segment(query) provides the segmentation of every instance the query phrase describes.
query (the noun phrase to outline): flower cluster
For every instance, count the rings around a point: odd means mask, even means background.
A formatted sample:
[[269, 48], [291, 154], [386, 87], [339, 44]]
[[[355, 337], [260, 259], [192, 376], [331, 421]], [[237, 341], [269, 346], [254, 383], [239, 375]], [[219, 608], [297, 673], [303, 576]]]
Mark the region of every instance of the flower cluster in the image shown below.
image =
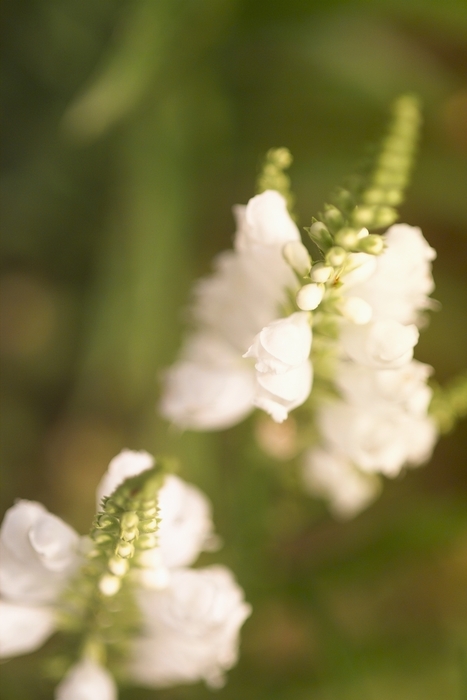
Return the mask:
[[[239, 629], [250, 613], [250, 606], [244, 602], [243, 593], [228, 569], [220, 565], [198, 569], [190, 568], [202, 549], [212, 548], [215, 542], [209, 502], [201, 491], [174, 475], [167, 475], [158, 494], [158, 528], [156, 546], [135, 553], [136, 564], [129, 573], [141, 620], [139, 630], [130, 643], [130, 659], [127, 664], [127, 676], [135, 682], [152, 687], [161, 687], [204, 680], [214, 686], [222, 685], [224, 672], [237, 661]], [[36, 502], [20, 501], [7, 512], [1, 529], [2, 571], [0, 582], [2, 629], [0, 640], [0, 657], [9, 657], [35, 650], [60, 626], [67, 587], [76, 593], [75, 576], [85, 558], [94, 556], [89, 540], [79, 537], [69, 526]], [[114, 700], [117, 696], [116, 682], [97, 656], [86, 652], [84, 658], [71, 668], [56, 690], [56, 700], [73, 700], [78, 697], [98, 697], [103, 700]], [[112, 495], [118, 487], [128, 479], [151, 469], [155, 461], [147, 452], [122, 451], [111, 463], [98, 488], [98, 503]], [[120, 549], [110, 562], [111, 576], [101, 578], [98, 595], [103, 600], [116, 594], [119, 588], [109, 584], [113, 576], [125, 576], [129, 567], [120, 567], [125, 553]], [[131, 524], [127, 518], [126, 544], [131, 546]]]
[[417, 465], [427, 460], [431, 453], [437, 436], [436, 423], [427, 415], [432, 393], [426, 382], [433, 368], [413, 360], [413, 351], [418, 339], [418, 327], [423, 321], [423, 311], [433, 305], [428, 296], [434, 288], [430, 264], [435, 255], [418, 229], [404, 224], [392, 226], [381, 238], [384, 247], [379, 257], [361, 253], [348, 253], [340, 271], [332, 269], [323, 299], [329, 298], [328, 315], [333, 307], [341, 312], [337, 325], [334, 374], [334, 384], [340, 398], [324, 401], [316, 409], [316, 419], [322, 444], [305, 453], [304, 480], [310, 490], [329, 499], [334, 512], [343, 517], [355, 514], [376, 496], [379, 490], [378, 472], [392, 478], [398, 474], [404, 465]]
[[308, 313], [298, 312], [290, 316], [284, 311], [289, 303], [289, 290], [297, 290], [299, 285], [295, 274], [283, 255], [284, 245], [300, 245], [300, 233], [288, 212], [284, 198], [276, 191], [270, 190], [252, 198], [247, 205], [234, 207], [237, 224], [233, 250], [221, 253], [215, 260], [215, 273], [199, 282], [195, 288], [192, 313], [197, 329], [185, 344], [179, 361], [167, 371], [161, 409], [165, 417], [180, 427], [198, 430], [211, 430], [229, 427], [242, 420], [257, 406], [267, 411], [278, 421], [284, 420], [290, 410], [303, 403], [309, 395], [312, 384], [312, 368], [309, 358], [312, 337]]

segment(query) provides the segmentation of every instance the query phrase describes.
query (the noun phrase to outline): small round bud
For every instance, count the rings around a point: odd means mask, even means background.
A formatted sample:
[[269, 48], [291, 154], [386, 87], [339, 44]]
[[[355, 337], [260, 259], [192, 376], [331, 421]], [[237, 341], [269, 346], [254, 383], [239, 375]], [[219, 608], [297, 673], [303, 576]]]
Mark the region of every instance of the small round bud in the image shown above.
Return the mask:
[[109, 597], [114, 595], [120, 590], [121, 584], [121, 578], [110, 574], [104, 574], [99, 581], [99, 589], [102, 594]]
[[93, 538], [95, 543], [99, 545], [103, 545], [111, 542], [115, 539], [109, 534], [103, 533], [98, 533], [100, 534], [96, 534]]
[[131, 558], [134, 554], [135, 549], [133, 544], [129, 542], [121, 541], [117, 545], [116, 550], [115, 548], [115, 553], [121, 557], [126, 558]]
[[283, 246], [283, 255], [286, 261], [298, 275], [305, 276], [309, 271], [311, 267], [311, 258], [305, 246], [299, 241], [290, 241]]
[[374, 205], [366, 205], [362, 206], [359, 206], [355, 208], [352, 214], [352, 224], [356, 226], [372, 226], [374, 221], [376, 208]]
[[133, 541], [138, 535], [140, 530], [136, 527], [133, 528], [129, 528], [124, 530], [122, 530], [121, 535], [120, 534], [122, 540], [129, 542]]
[[376, 234], [371, 234], [359, 241], [358, 248], [361, 251], [373, 255], [377, 255], [381, 254], [384, 248], [384, 240], [380, 235]]
[[144, 521], [140, 521], [139, 528], [139, 529], [141, 533], [153, 533], [157, 531], [158, 527], [158, 522], [156, 518], [155, 518]]
[[156, 535], [152, 534], [145, 534], [138, 537], [137, 545], [139, 549], [151, 549], [157, 546], [157, 539]]
[[398, 216], [397, 211], [391, 207], [378, 207], [375, 215], [374, 224], [377, 227], [386, 227], [391, 225], [397, 220]]
[[333, 242], [331, 235], [325, 224], [319, 221], [315, 221], [309, 229], [305, 229], [307, 230], [312, 241], [322, 250], [326, 250], [332, 246]]
[[144, 508], [140, 511], [140, 515], [141, 519], [145, 519], [152, 518], [157, 515], [157, 508], [154, 504], [153, 506]]
[[347, 258], [347, 253], [342, 247], [335, 246], [328, 251], [326, 255], [326, 262], [331, 266], [335, 268], [340, 267], [344, 264]]
[[115, 529], [119, 528], [119, 521], [117, 517], [104, 513], [98, 517], [97, 523], [97, 527], [102, 529], [109, 530]]
[[325, 289], [323, 284], [312, 283], [303, 286], [298, 292], [296, 297], [296, 301], [299, 308], [306, 311], [309, 310], [313, 310], [317, 308], [321, 302], [324, 294]]
[[359, 232], [354, 229], [345, 227], [339, 230], [336, 235], [335, 238], [337, 244], [342, 247], [349, 250], [353, 249], [357, 246], [359, 238]]
[[348, 297], [342, 300], [339, 305], [342, 315], [350, 321], [358, 325], [365, 325], [372, 319], [372, 308], [366, 301], [361, 298], [356, 296]]
[[333, 267], [324, 264], [326, 263], [319, 262], [313, 266], [312, 271], [311, 269], [310, 277], [314, 282], [321, 283], [328, 281], [334, 272]]
[[343, 225], [344, 221], [342, 214], [336, 206], [330, 205], [325, 205], [325, 210], [323, 216], [325, 223], [332, 229], [338, 229]]
[[111, 573], [116, 576], [120, 577], [124, 576], [127, 572], [129, 568], [129, 563], [128, 559], [124, 559], [118, 556], [114, 556], [109, 560], [108, 567]]
[[121, 520], [121, 527], [125, 529], [128, 528], [132, 528], [138, 525], [139, 518], [136, 512], [132, 511], [128, 511], [123, 514]]

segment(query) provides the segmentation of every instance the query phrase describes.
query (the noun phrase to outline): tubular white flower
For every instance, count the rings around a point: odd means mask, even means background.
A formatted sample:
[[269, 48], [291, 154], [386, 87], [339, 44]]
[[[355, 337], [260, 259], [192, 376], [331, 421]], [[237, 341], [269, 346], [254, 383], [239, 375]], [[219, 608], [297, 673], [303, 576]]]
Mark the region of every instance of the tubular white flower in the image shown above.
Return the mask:
[[371, 320], [373, 313], [371, 306], [364, 300], [356, 296], [350, 296], [344, 298], [340, 304], [340, 310], [343, 316], [348, 320], [357, 325], [366, 325]]
[[103, 498], [111, 495], [126, 479], [137, 475], [153, 467], [155, 462], [153, 456], [144, 451], [132, 451], [125, 448], [115, 457], [111, 461], [97, 488], [96, 496], [97, 498], [97, 510], [99, 510], [101, 502]]
[[102, 666], [89, 659], [85, 659], [74, 665], [56, 689], [55, 694], [55, 700], [117, 700], [118, 693], [116, 684], [110, 673]]
[[221, 566], [213, 566], [202, 569], [179, 569], [172, 572], [170, 586], [162, 591], [140, 591], [138, 597], [143, 619], [143, 629], [141, 635], [134, 641], [132, 659], [129, 670], [134, 680], [144, 685], [157, 688], [203, 680], [213, 687], [220, 687], [224, 681], [224, 673], [237, 662], [240, 627], [251, 612], [251, 608], [244, 600], [242, 589], [238, 586], [229, 570]]
[[[436, 252], [428, 245], [419, 228], [403, 224], [395, 224], [383, 236], [385, 248], [382, 254], [374, 259], [374, 273], [352, 288], [352, 294], [365, 299], [372, 307], [375, 316], [394, 320], [404, 324], [420, 323], [420, 312], [432, 306], [432, 301], [427, 297], [435, 289], [431, 271], [431, 262], [436, 256]], [[344, 277], [344, 287], [348, 284], [348, 279]]]
[[364, 472], [379, 472], [391, 477], [397, 476], [405, 464], [418, 464], [428, 457], [433, 448], [436, 437], [436, 431], [430, 418], [411, 415], [403, 411], [397, 404], [383, 404], [369, 407], [365, 409], [342, 401], [335, 401], [322, 409], [319, 414], [318, 421], [322, 434], [330, 446], [344, 454]]
[[305, 402], [311, 391], [313, 379], [313, 371], [311, 363], [308, 359], [301, 365], [283, 374], [263, 373], [257, 373], [257, 390], [253, 401], [255, 405], [270, 414], [275, 422], [282, 423], [287, 417], [289, 412]]
[[413, 356], [413, 348], [418, 343], [419, 333], [417, 327], [413, 324], [405, 326], [391, 319], [373, 321], [363, 326], [347, 325], [343, 328], [340, 339], [344, 350], [350, 358], [356, 362], [366, 366], [381, 369], [394, 369], [410, 362]]
[[310, 325], [309, 316], [306, 312], [297, 312], [287, 317], [274, 321], [260, 331], [255, 338], [253, 343], [243, 357], [251, 357], [257, 360], [255, 366], [258, 372], [265, 373], [283, 374], [303, 364], [309, 357], [312, 341], [312, 333]]
[[238, 226], [235, 243], [237, 249], [242, 250], [253, 245], [279, 245], [283, 246], [286, 242], [295, 240], [300, 242], [300, 235], [297, 227], [289, 215], [284, 197], [275, 190], [267, 190], [251, 199], [246, 207], [237, 206], [235, 210]]
[[[198, 430], [214, 430], [227, 428], [242, 420], [253, 408], [252, 402], [254, 394], [255, 381], [253, 368], [241, 363], [241, 354], [235, 355], [232, 349], [219, 342], [215, 346], [220, 350], [216, 356], [212, 353], [202, 360], [196, 355], [193, 360], [183, 359], [174, 364], [165, 374], [165, 389], [160, 406], [161, 412], [166, 418], [182, 428]], [[197, 337], [197, 343], [202, 344], [204, 338], [207, 350], [213, 347], [212, 337], [207, 335]], [[225, 353], [221, 354], [224, 347]]]
[[344, 519], [353, 517], [370, 504], [378, 495], [381, 489], [380, 481], [374, 475], [364, 474], [354, 467], [347, 458], [338, 452], [321, 448], [313, 448], [304, 454], [302, 475], [305, 488], [312, 494], [322, 497], [329, 501], [330, 509], [336, 517]]
[[0, 531], [0, 552], [2, 563], [0, 570], [0, 594], [5, 598], [12, 601], [26, 604], [47, 603], [54, 601], [79, 563], [79, 537], [76, 532], [59, 518], [47, 511], [40, 503], [24, 500], [20, 500], [6, 512]]
[[43, 644], [55, 630], [55, 615], [51, 608], [44, 606], [38, 606], [22, 605], [0, 600], [0, 658], [6, 658], [28, 653], [40, 648]]

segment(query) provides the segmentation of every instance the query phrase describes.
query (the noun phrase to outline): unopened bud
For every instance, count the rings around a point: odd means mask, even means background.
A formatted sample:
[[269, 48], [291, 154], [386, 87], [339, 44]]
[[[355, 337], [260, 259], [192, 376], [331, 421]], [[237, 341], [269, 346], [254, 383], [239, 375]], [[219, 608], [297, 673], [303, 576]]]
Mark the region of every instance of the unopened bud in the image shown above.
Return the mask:
[[128, 511], [123, 514], [121, 520], [121, 525], [122, 529], [132, 528], [138, 525], [139, 518], [136, 512], [132, 511]]
[[109, 560], [108, 567], [112, 574], [116, 576], [120, 577], [124, 576], [127, 572], [129, 568], [129, 563], [128, 559], [124, 559], [118, 556], [114, 556]]
[[336, 242], [340, 246], [348, 250], [352, 250], [357, 246], [359, 239], [359, 232], [354, 229], [345, 227], [339, 230], [335, 237]]
[[286, 261], [298, 275], [304, 276], [309, 272], [311, 265], [311, 258], [305, 246], [299, 241], [290, 241], [283, 246], [283, 255]]
[[306, 229], [311, 239], [321, 250], [326, 251], [333, 245], [333, 240], [330, 233], [325, 224], [319, 221], [315, 221], [309, 229]]
[[384, 228], [394, 223], [398, 219], [398, 214], [396, 210], [391, 207], [378, 207], [375, 216], [374, 222], [374, 226], [378, 228]]
[[361, 227], [363, 226], [370, 227], [374, 225], [374, 221], [376, 209], [376, 205], [363, 205], [355, 208], [352, 214], [352, 224], [357, 227]]
[[297, 293], [296, 300], [298, 307], [303, 310], [313, 310], [317, 308], [321, 302], [324, 294], [325, 288], [323, 284], [312, 283], [303, 286]]
[[359, 241], [358, 250], [372, 255], [378, 255], [383, 252], [384, 246], [384, 240], [380, 235], [376, 234], [371, 234]]
[[326, 262], [330, 265], [335, 268], [340, 267], [344, 264], [347, 258], [347, 253], [342, 247], [335, 246], [328, 251], [326, 255]]
[[121, 578], [110, 574], [104, 574], [99, 581], [99, 589], [102, 594], [109, 597], [114, 595], [120, 590], [121, 584]]
[[328, 227], [332, 230], [337, 230], [343, 225], [344, 221], [342, 214], [338, 208], [332, 205], [325, 205], [325, 210], [323, 216], [324, 220]]
[[313, 266], [310, 274], [310, 278], [315, 282], [319, 283], [323, 283], [329, 280], [332, 275], [334, 271], [333, 267], [324, 264], [326, 263], [319, 262]]
[[138, 535], [140, 530], [136, 527], [135, 527], [123, 530], [122, 531], [120, 535], [121, 539], [126, 541], [129, 542], [133, 541]]
[[339, 305], [342, 315], [350, 321], [358, 325], [364, 325], [370, 321], [372, 317], [372, 308], [366, 301], [359, 297], [355, 296], [351, 296], [342, 300]]
[[139, 549], [151, 549], [157, 546], [157, 538], [155, 534], [145, 534], [138, 537], [137, 545]]
[[131, 542], [120, 541], [117, 545], [115, 553], [121, 557], [126, 558], [131, 558], [134, 554], [134, 546]]
[[115, 529], [119, 528], [119, 522], [118, 518], [112, 515], [103, 514], [98, 517], [97, 526], [102, 529], [109, 530]]
[[140, 522], [139, 527], [140, 532], [145, 533], [153, 533], [157, 531], [158, 527], [158, 522], [156, 518], [154, 518], [149, 520]]

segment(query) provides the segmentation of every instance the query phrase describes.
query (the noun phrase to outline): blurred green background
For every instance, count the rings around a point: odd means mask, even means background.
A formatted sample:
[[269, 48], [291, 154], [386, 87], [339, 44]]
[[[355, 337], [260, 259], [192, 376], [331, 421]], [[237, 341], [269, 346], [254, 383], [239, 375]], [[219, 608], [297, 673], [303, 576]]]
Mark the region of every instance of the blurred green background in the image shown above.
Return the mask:
[[[2, 512], [19, 496], [42, 501], [84, 534], [93, 515], [95, 486], [112, 456], [124, 447], [177, 454], [182, 460], [181, 475], [202, 487], [213, 500], [215, 521], [226, 546], [217, 554], [203, 555], [202, 564], [221, 561], [232, 567], [255, 611], [243, 629], [241, 658], [219, 700], [465, 700], [467, 696], [467, 488], [465, 423], [439, 444], [431, 464], [385, 485], [382, 499], [351, 523], [334, 523], [323, 506], [300, 492], [294, 464], [275, 462], [261, 454], [253, 442], [251, 422], [221, 434], [180, 436], [156, 417], [160, 373], [176, 356], [191, 282], [208, 271], [213, 254], [229, 246], [234, 228], [230, 207], [251, 197], [261, 156], [272, 146], [288, 146], [296, 157], [291, 172], [301, 224], [306, 226], [331, 189], [344, 179], [385, 126], [390, 101], [401, 92], [414, 89], [424, 101], [425, 123], [420, 156], [401, 220], [420, 226], [439, 256], [433, 269], [442, 310], [434, 314], [418, 348], [418, 358], [435, 366], [438, 381], [447, 381], [467, 365], [467, 83], [467, 14], [464, 0], [131, 0], [4, 0], [2, 230], [1, 294]], [[27, 700], [53, 697], [53, 683], [40, 675], [44, 656], [60, 646], [54, 638], [43, 651], [2, 665], [4, 699]], [[212, 695], [200, 684], [158, 692], [129, 688], [121, 692], [123, 700], [198, 700]]]

